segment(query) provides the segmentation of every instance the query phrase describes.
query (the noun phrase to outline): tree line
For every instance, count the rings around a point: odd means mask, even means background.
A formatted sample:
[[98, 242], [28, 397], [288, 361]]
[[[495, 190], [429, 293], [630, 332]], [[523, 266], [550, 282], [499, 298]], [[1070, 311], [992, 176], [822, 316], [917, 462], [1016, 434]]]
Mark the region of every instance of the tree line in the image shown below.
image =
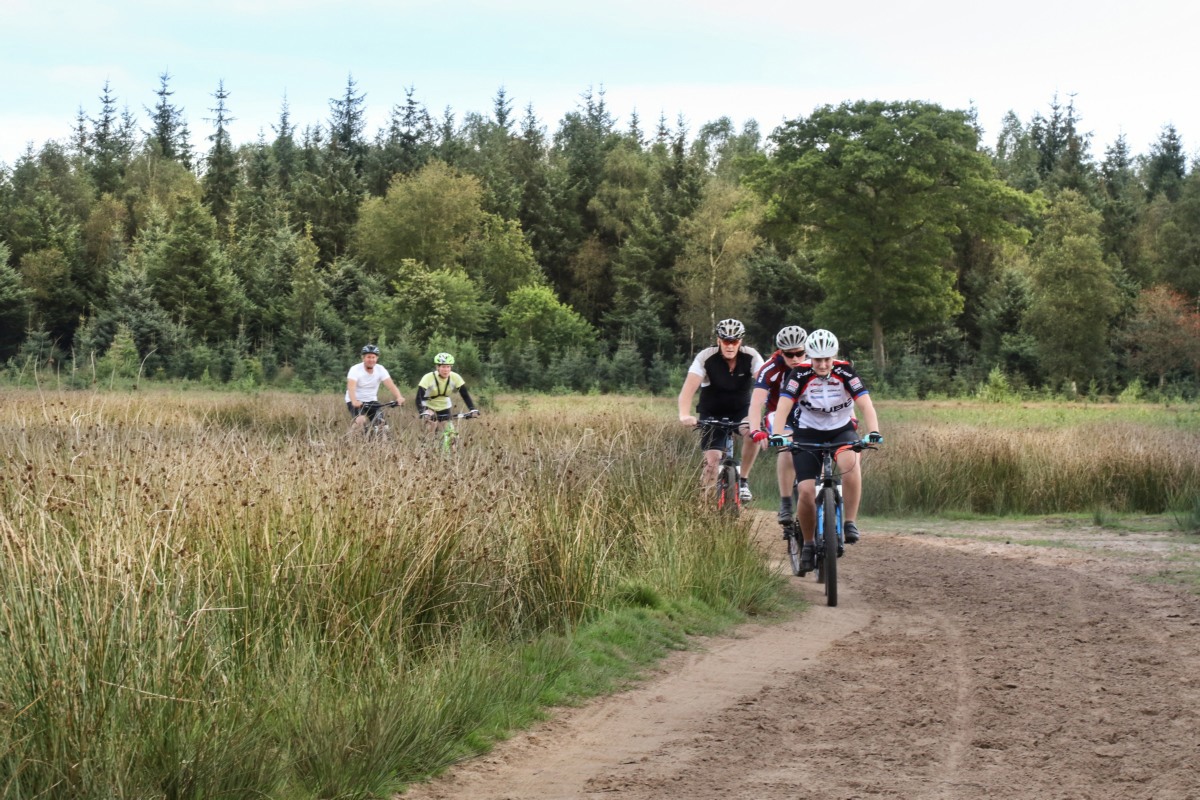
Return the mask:
[[413, 380], [436, 350], [453, 349], [469, 372], [514, 388], [668, 391], [689, 354], [710, 341], [714, 321], [727, 316], [745, 320], [751, 343], [770, 351], [773, 332], [787, 324], [834, 329], [862, 372], [898, 395], [965, 394], [985, 384], [1052, 393], [1192, 395], [1200, 391], [1200, 175], [1171, 124], [1138, 156], [1122, 135], [1097, 155], [1073, 102], [1056, 99], [1026, 122], [1010, 111], [995, 142], [985, 143], [973, 112], [914, 101], [854, 101], [822, 106], [765, 134], [754, 121], [711, 120], [692, 132], [683, 119], [617, 123], [601, 91], [588, 90], [551, 131], [529, 106], [518, 112], [502, 87], [488, 113], [432, 114], [410, 87], [379, 131], [366, 130], [366, 97], [351, 76], [324, 120], [299, 126], [284, 100], [270, 136], [232, 142], [233, 94], [219, 83], [200, 150], [163, 72], [152, 104], [139, 119], [105, 83], [94, 116], [80, 110], [68, 136], [26, 149], [13, 166], [0, 165], [0, 360], [9, 376], [49, 367], [81, 384], [133, 375], [325, 389], [338, 383], [363, 342], [380, 343], [389, 368]]

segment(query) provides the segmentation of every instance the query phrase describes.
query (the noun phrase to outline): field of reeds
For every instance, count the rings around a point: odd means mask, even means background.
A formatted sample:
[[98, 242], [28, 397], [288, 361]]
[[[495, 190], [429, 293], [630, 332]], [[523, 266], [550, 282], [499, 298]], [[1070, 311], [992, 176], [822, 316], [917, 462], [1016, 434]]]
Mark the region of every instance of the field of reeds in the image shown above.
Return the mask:
[[[708, 615], [754, 612], [774, 604], [780, 585], [740, 527], [702, 511], [695, 496], [695, 439], [642, 400], [519, 404], [467, 423], [460, 452], [448, 460], [421, 438], [413, 415], [393, 412], [393, 436], [385, 443], [347, 437], [348, 417], [337, 397], [188, 393], [120, 394], [7, 392], [0, 414], [0, 767], [0, 796], [7, 798], [375, 797], [435, 770], [506, 729], [547, 699], [566, 699], [597, 665], [581, 664], [575, 636], [622, 610], [658, 614], [665, 626]], [[637, 637], [628, 630], [581, 657], [621, 659]]]
[[881, 414], [887, 442], [884, 448], [867, 456], [863, 501], [866, 514], [970, 513], [992, 515], [1032, 515], [1108, 511], [1119, 513], [1174, 513], [1200, 524], [1200, 407], [1193, 405], [1001, 404], [997, 403], [885, 403]]
[[[482, 419], [465, 423], [462, 449], [448, 460], [424, 439], [410, 412], [392, 412], [392, 438], [380, 443], [347, 436], [348, 418], [337, 396], [8, 391], [0, 409], [0, 798], [378, 797], [473, 751], [537, 713], [538, 705], [596, 691], [605, 668], [646, 645], [679, 646], [690, 625], [774, 607], [783, 584], [748, 538], [745, 527], [714, 516], [696, 500], [697, 438], [676, 424], [672, 398], [500, 398]], [[887, 443], [866, 462], [864, 514], [1117, 512], [1186, 509], [1200, 499], [1200, 416], [1195, 408], [878, 403]], [[773, 464], [763, 460], [753, 476], [759, 507], [774, 508]]]

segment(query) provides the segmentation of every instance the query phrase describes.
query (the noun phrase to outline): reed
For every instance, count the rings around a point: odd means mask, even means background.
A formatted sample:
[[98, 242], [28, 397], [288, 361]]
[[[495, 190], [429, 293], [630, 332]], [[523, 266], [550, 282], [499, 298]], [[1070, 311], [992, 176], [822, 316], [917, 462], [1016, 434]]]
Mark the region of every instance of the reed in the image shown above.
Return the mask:
[[1046, 425], [1033, 415], [1009, 425], [946, 423], [933, 416], [924, 420], [908, 420], [889, 426], [886, 447], [865, 459], [864, 510], [868, 513], [923, 513], [1042, 514], [1076, 512], [1163, 513], [1189, 507], [1200, 495], [1200, 429], [1149, 420], [1079, 418], [1071, 424]]
[[571, 661], [574, 632], [627, 607], [703, 607], [724, 613], [769, 609], [780, 587], [740, 525], [714, 517], [695, 501], [695, 442], [651, 405], [636, 399], [593, 401], [582, 430], [565, 415], [580, 405], [537, 404], [526, 413], [493, 414], [465, 429], [463, 449], [449, 461], [427, 443], [414, 422], [396, 414], [389, 442], [346, 437], [347, 420], [334, 400], [283, 395], [9, 393], [0, 411], [0, 535], [0, 795], [7, 797], [384, 797], [405, 781], [429, 773], [535, 712]]

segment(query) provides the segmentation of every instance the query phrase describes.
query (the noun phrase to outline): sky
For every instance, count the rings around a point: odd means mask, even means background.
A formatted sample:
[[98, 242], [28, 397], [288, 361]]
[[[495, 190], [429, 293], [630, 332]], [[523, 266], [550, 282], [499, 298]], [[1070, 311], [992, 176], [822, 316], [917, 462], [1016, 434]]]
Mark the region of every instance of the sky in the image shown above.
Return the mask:
[[807, 0], [491, 0], [106, 0], [0, 0], [0, 162], [12, 166], [31, 142], [37, 150], [49, 139], [68, 141], [79, 112], [96, 118], [106, 81], [121, 110], [128, 108], [145, 130], [164, 72], [199, 153], [208, 152], [217, 85], [224, 84], [235, 145], [272, 137], [284, 102], [299, 129], [328, 122], [331, 98], [342, 97], [351, 79], [365, 99], [368, 136], [373, 137], [408, 91], [438, 119], [448, 107], [459, 121], [469, 111], [488, 115], [502, 87], [520, 119], [529, 105], [550, 134], [588, 91], [600, 92], [622, 129], [635, 111], [644, 130], [653, 131], [661, 116], [673, 127], [681, 116], [693, 135], [702, 124], [726, 116], [739, 127], [753, 118], [764, 134], [821, 106], [857, 100], [921, 100], [974, 111], [990, 148], [1008, 111], [1027, 124], [1035, 114], [1048, 115], [1052, 101], [1073, 102], [1082, 131], [1092, 133], [1092, 154], [1098, 161], [1121, 134], [1134, 154], [1147, 152], [1168, 124], [1174, 125], [1190, 158], [1200, 155], [1200, 108], [1195, 89], [1200, 67], [1193, 57], [1200, 4], [1161, 0], [1012, 0], [1004, 4], [945, 0], [814, 2]]

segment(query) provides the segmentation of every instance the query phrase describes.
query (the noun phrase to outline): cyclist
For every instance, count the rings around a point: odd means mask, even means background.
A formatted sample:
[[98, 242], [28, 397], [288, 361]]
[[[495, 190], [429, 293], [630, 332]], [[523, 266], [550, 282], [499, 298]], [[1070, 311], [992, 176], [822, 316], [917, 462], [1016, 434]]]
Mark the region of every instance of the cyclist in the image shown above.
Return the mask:
[[[697, 354], [689, 368], [678, 398], [679, 421], [686, 426], [693, 427], [697, 424], [697, 416], [690, 413], [693, 400], [699, 389], [698, 417], [728, 418], [732, 420], [746, 420], [754, 377], [763, 364], [762, 356], [753, 348], [743, 345], [745, 326], [737, 319], [723, 319], [715, 326], [717, 344], [703, 349]], [[701, 448], [704, 453], [702, 480], [705, 487], [714, 485], [717, 467], [724, 454], [722, 446], [724, 432], [707, 427], [702, 433]], [[759, 448], [757, 443], [748, 438], [743, 449], [743, 462], [739, 478], [739, 495], [742, 502], [751, 502], [753, 496], [748, 485], [748, 478]]]
[[[372, 344], [366, 344], [360, 351], [362, 360], [348, 371], [345, 401], [355, 426], [362, 425], [374, 420], [378, 410], [378, 391], [381, 384], [387, 387], [398, 406], [404, 404], [404, 398], [385, 368], [378, 363], [380, 349]], [[366, 403], [372, 404], [363, 409]]]
[[434, 360], [435, 370], [424, 375], [419, 381], [416, 397], [416, 405], [421, 419], [432, 425], [439, 432], [450, 418], [453, 404], [451, 395], [457, 391], [469, 410], [469, 416], [478, 417], [480, 413], [476, 407], [461, 375], [453, 371], [455, 360], [453, 354], [442, 352], [435, 355]]
[[[793, 325], [782, 328], [775, 337], [776, 351], [766, 361], [757, 374], [749, 409], [749, 419], [752, 438], [761, 445], [771, 433], [784, 434], [787, 429], [782, 419], [775, 425], [775, 412], [784, 378], [789, 371], [805, 362], [805, 342], [808, 334], [803, 327]], [[780, 507], [778, 518], [781, 525], [790, 526], [793, 518], [792, 499], [792, 488], [794, 481], [793, 460], [787, 456], [776, 459], [776, 472], [780, 495]]]
[[[868, 434], [863, 439], [872, 443], [882, 443], [876, 411], [865, 384], [847, 362], [834, 362], [838, 351], [838, 340], [830, 331], [822, 329], [810, 333], [804, 347], [811, 362], [790, 371], [781, 387], [775, 420], [786, 419], [793, 431], [793, 441], [808, 443], [851, 443], [859, 439], [852, 416], [856, 405]], [[794, 471], [799, 480], [798, 519], [803, 540], [801, 555], [802, 569], [813, 570], [813, 560], [816, 516], [815, 503], [815, 480], [820, 470], [820, 461], [815, 453], [793, 450]], [[861, 471], [858, 467], [858, 454], [846, 450], [838, 456], [838, 465], [843, 477], [843, 532], [847, 544], [859, 542], [860, 533], [855, 522], [861, 497]]]

